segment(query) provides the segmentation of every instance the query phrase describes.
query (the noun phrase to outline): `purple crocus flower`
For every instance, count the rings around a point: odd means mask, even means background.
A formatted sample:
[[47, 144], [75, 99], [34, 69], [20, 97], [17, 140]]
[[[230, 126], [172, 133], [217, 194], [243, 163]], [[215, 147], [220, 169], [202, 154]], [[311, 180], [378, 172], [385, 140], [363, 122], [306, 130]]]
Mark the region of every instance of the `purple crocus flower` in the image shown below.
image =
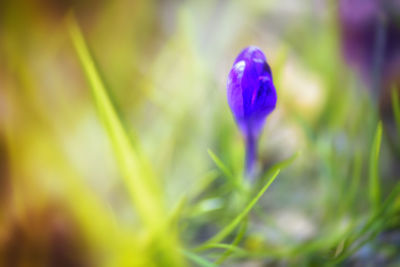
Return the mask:
[[237, 57], [229, 74], [227, 84], [227, 93], [228, 103], [235, 119], [246, 140], [246, 174], [252, 176], [253, 169], [257, 156], [257, 141], [266, 119], [267, 115], [273, 111], [276, 105], [277, 97], [276, 91], [273, 82], [271, 70], [262, 51], [258, 48], [253, 46], [249, 46], [242, 51]]

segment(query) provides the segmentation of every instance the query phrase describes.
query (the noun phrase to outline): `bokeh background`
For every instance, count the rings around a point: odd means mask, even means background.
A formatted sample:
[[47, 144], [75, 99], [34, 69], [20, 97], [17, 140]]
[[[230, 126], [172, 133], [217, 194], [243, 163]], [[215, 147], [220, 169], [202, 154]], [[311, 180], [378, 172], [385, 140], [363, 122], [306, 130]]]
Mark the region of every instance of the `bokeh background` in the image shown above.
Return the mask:
[[[1, 0], [0, 5], [0, 266], [215, 266], [321, 266], [332, 264], [347, 266], [396, 266], [400, 263], [399, 194], [397, 184], [400, 174], [400, 107], [398, 101], [400, 74], [400, 2], [395, 0], [304, 0], [235, 1], [155, 0], [78, 1], [72, 0]], [[256, 45], [264, 51], [271, 66], [278, 95], [277, 108], [268, 118], [259, 145], [258, 180], [249, 190], [243, 177], [244, 145], [226, 102], [226, 79], [233, 62], [240, 50], [249, 45]], [[160, 221], [160, 228], [140, 219], [140, 210], [153, 209], [144, 202], [133, 201], [122, 176], [111, 137], [101, 117], [103, 107], [97, 103], [74, 44], [74, 32], [71, 25], [79, 26], [86, 41], [98, 72], [128, 134], [133, 148], [153, 175], [157, 190], [150, 191], [150, 198], [159, 199], [159, 210], [152, 222]], [[272, 171], [281, 168], [280, 174], [246, 217], [222, 240], [205, 248], [198, 247], [236, 218], [266, 182]], [[140, 180], [147, 180], [149, 175], [141, 173]]]

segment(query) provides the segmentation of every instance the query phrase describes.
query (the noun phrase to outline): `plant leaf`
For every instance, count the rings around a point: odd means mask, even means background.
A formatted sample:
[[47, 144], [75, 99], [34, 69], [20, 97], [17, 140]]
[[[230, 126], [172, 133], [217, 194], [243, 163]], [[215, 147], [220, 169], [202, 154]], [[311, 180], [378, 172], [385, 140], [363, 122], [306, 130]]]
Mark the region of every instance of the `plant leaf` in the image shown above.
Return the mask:
[[222, 172], [225, 175], [229, 178], [233, 179], [233, 175], [232, 173], [226, 165], [210, 150], [212, 149], [208, 149], [208, 153], [211, 158], [213, 161]]
[[112, 144], [119, 166], [124, 178], [125, 183], [137, 209], [144, 222], [148, 225], [154, 226], [159, 224], [159, 219], [164, 218], [161, 209], [161, 200], [158, 198], [159, 194], [155, 188], [150, 188], [148, 180], [153, 178], [146, 176], [141, 167], [137, 154], [132, 145], [129, 137], [110, 99], [107, 91], [102, 80], [99, 75], [83, 36], [76, 21], [72, 15], [68, 19], [68, 26], [71, 38], [81, 64], [88, 80], [99, 115], [106, 129]]
[[216, 262], [216, 263], [220, 265], [221, 264], [231, 255], [233, 251], [237, 251], [239, 249], [236, 247], [242, 239], [247, 229], [247, 220], [245, 220], [241, 225], [235, 238], [231, 244], [226, 249], [226, 250]]
[[215, 263], [210, 262], [194, 253], [191, 252], [186, 250], [181, 250], [183, 255], [184, 255], [193, 262], [199, 265], [199, 266], [206, 267], [216, 267], [219, 265], [213, 264]]
[[395, 119], [397, 131], [400, 136], [400, 107], [398, 91], [396, 87], [394, 86], [392, 89], [391, 94], [392, 106]]
[[376, 130], [375, 135], [373, 142], [370, 156], [369, 169], [369, 192], [370, 202], [373, 209], [375, 211], [377, 210], [380, 204], [380, 193], [379, 170], [379, 155], [381, 143], [382, 135], [382, 124], [383, 123], [379, 122]]
[[156, 238], [155, 242], [159, 243], [156, 253], [162, 251], [161, 257], [153, 260], [176, 266], [183, 265], [180, 253], [175, 253], [174, 247], [179, 246], [175, 231], [165, 231], [165, 227], [168, 227], [166, 212], [163, 206], [161, 195], [161, 191], [146, 163], [140, 158], [138, 153], [133, 146], [129, 135], [116, 111], [97, 69], [80, 29], [72, 13], [67, 18], [67, 24], [71, 39], [91, 89], [98, 113], [106, 129], [114, 151], [119, 168], [132, 201], [141, 219], [151, 238]]
[[298, 151], [291, 156], [290, 157], [279, 162], [270, 167], [266, 173], [261, 177], [257, 183], [257, 186], [254, 187], [257, 188], [261, 187], [264, 182], [265, 184], [266, 179], [279, 169], [280, 170], [282, 170], [286, 168], [291, 164], [301, 155], [301, 151]]

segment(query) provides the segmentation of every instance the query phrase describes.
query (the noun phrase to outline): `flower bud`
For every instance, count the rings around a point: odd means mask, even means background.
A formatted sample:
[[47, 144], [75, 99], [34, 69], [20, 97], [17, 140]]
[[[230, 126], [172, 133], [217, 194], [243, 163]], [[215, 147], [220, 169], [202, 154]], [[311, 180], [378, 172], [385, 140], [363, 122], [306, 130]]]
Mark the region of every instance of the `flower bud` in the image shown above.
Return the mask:
[[273, 111], [276, 105], [277, 97], [276, 91], [273, 83], [271, 70], [262, 51], [258, 48], [253, 46], [249, 46], [242, 51], [237, 57], [229, 74], [227, 85], [227, 93], [228, 103], [235, 119], [246, 140], [246, 172], [249, 173], [252, 171], [256, 158], [256, 154], [257, 140], [265, 122], [267, 115]]

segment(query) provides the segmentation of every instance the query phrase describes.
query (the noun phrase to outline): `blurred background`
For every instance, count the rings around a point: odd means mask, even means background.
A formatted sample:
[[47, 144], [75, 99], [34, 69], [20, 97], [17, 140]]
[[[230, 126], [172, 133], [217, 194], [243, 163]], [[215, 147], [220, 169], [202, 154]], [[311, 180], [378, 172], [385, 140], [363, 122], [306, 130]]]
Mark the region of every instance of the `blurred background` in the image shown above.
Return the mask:
[[[400, 2], [396, 0], [282, 0], [256, 1], [134, 0], [57, 0], [1, 0], [0, 5], [0, 266], [215, 266], [321, 266], [332, 264], [347, 266], [396, 266], [400, 265], [399, 192], [396, 187], [400, 174]], [[271, 67], [278, 96], [277, 108], [268, 118], [259, 143], [259, 181], [253, 185], [254, 192], [260, 190], [273, 169], [282, 168], [279, 175], [238, 229], [233, 230], [220, 245], [203, 249], [195, 249], [233, 220], [244, 208], [249, 199], [244, 199], [240, 182], [243, 173], [244, 143], [230, 112], [226, 98], [226, 79], [237, 54], [247, 45], [255, 45], [263, 50]], [[136, 211], [146, 208], [146, 204], [133, 204], [121, 174], [110, 137], [100, 118], [101, 106], [97, 105], [74, 46], [67, 19], [73, 13], [84, 36], [102, 79], [137, 152], [154, 175], [160, 206], [162, 217], [173, 218], [174, 227], [151, 233]], [[208, 149], [218, 158], [209, 157]]]

